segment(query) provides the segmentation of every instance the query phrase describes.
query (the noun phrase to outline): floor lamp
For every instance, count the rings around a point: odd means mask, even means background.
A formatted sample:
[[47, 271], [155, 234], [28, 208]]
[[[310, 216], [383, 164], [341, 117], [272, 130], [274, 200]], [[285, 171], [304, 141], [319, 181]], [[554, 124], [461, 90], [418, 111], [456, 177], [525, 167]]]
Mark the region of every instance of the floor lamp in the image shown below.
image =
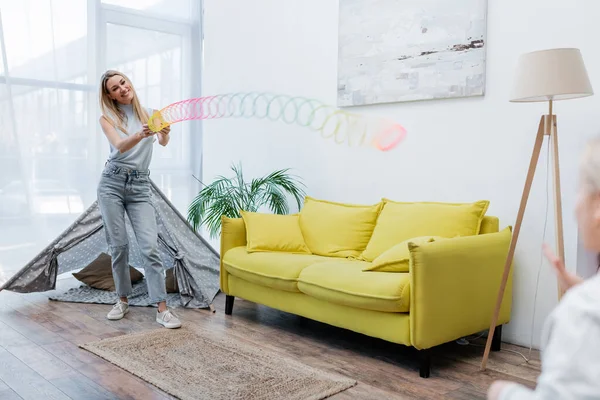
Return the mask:
[[[513, 259], [528, 198], [535, 173], [544, 136], [548, 136], [551, 144], [553, 167], [557, 256], [564, 261], [564, 249], [558, 148], [557, 125], [556, 115], [553, 115], [553, 101], [591, 96], [593, 92], [580, 51], [573, 48], [563, 48], [538, 51], [524, 54], [519, 58], [510, 102], [549, 102], [549, 114], [541, 117], [517, 216], [494, 311], [491, 322], [483, 359], [480, 370], [485, 370], [503, 298]], [[562, 295], [559, 290], [559, 300]]]

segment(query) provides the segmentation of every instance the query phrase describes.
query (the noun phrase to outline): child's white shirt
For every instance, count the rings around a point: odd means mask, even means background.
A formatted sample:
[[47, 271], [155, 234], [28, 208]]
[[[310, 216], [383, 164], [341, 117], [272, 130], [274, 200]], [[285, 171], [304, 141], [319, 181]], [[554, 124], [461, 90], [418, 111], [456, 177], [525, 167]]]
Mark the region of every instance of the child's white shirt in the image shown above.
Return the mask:
[[535, 390], [516, 384], [507, 387], [500, 394], [500, 400], [543, 400], [558, 399], [562, 400], [577, 399], [587, 400], [600, 399], [600, 275], [596, 275], [568, 291], [547, 319], [543, 330], [541, 348], [542, 371]]

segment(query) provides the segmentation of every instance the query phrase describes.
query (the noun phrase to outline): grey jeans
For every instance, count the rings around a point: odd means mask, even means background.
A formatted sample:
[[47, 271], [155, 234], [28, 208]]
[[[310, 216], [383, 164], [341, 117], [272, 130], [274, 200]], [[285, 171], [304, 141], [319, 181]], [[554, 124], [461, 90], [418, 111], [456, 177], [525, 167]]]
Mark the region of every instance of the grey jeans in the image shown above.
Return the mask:
[[108, 163], [103, 171], [98, 187], [98, 202], [112, 259], [112, 271], [117, 294], [121, 297], [125, 297], [132, 293], [131, 279], [129, 269], [129, 244], [126, 228], [125, 211], [129, 217], [144, 263], [145, 276], [150, 299], [154, 304], [166, 300], [166, 292], [164, 270], [158, 250], [158, 237], [155, 210], [151, 200], [151, 190], [149, 178], [149, 171], [137, 171], [124, 168]]

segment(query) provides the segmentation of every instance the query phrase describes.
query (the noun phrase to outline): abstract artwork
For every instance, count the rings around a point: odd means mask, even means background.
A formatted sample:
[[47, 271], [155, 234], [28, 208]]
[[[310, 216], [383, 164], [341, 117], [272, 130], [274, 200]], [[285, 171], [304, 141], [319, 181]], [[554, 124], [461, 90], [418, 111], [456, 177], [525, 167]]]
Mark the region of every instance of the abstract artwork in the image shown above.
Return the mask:
[[355, 106], [372, 104], [476, 96], [484, 95], [485, 88], [486, 20], [487, 0], [340, 0], [339, 19], [338, 86], [338, 106]]

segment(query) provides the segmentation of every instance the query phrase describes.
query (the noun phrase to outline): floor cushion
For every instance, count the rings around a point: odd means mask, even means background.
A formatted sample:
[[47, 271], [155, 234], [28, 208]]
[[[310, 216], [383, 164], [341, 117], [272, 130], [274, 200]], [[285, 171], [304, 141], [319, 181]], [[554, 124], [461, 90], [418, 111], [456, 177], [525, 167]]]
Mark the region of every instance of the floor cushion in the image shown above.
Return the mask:
[[175, 280], [174, 272], [174, 268], [171, 268], [166, 271], [166, 280], [165, 278], [166, 292], [169, 293], [179, 293], [178, 284], [176, 278]]
[[[102, 290], [115, 291], [115, 285], [112, 273], [112, 261], [110, 255], [102, 252], [97, 258], [79, 272], [73, 273], [73, 276], [80, 281], [93, 288]], [[131, 283], [133, 284], [138, 282], [144, 278], [143, 274], [136, 269], [130, 266]]]

